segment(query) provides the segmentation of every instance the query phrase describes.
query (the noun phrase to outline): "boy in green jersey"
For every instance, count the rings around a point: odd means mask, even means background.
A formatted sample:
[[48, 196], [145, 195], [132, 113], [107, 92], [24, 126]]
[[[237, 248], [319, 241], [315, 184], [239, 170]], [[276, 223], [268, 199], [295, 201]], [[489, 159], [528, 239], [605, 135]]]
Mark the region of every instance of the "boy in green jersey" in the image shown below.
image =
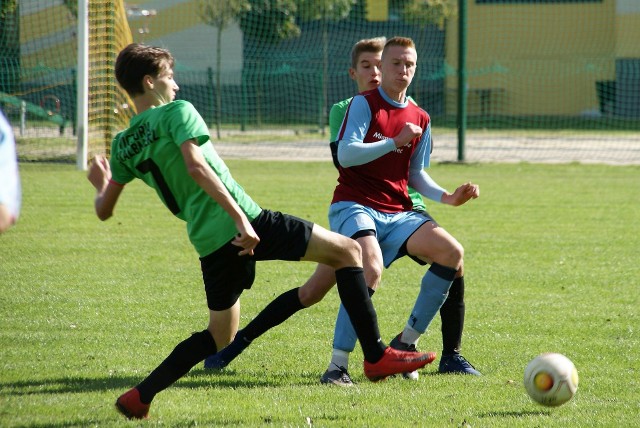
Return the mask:
[[[186, 222], [189, 238], [199, 255], [210, 317], [207, 329], [193, 334], [178, 344], [166, 359], [141, 382], [117, 399], [115, 408], [128, 418], [146, 418], [153, 398], [181, 377], [206, 357], [229, 343], [237, 331], [240, 313], [239, 298], [243, 291], [251, 287], [255, 276], [255, 262], [263, 260], [307, 260], [325, 264], [335, 270], [339, 294], [351, 317], [363, 350], [365, 372], [372, 381], [381, 380], [390, 375], [422, 367], [435, 359], [435, 354], [416, 354], [398, 351], [384, 345], [380, 338], [375, 311], [367, 292], [362, 268], [361, 251], [357, 242], [299, 218], [261, 208], [233, 178], [225, 164], [218, 156], [209, 138], [208, 128], [193, 106], [185, 101], [174, 101], [178, 87], [173, 78], [174, 59], [167, 50], [132, 43], [121, 51], [116, 61], [115, 72], [117, 80], [132, 98], [137, 112], [127, 129], [117, 134], [112, 143], [110, 161], [97, 155], [88, 171], [88, 179], [96, 189], [95, 210], [101, 221], [110, 218], [125, 185], [137, 177], [153, 188], [166, 207], [177, 217]], [[299, 311], [321, 300], [330, 288], [312, 284], [287, 291], [272, 301], [257, 317], [265, 323], [277, 325]]]

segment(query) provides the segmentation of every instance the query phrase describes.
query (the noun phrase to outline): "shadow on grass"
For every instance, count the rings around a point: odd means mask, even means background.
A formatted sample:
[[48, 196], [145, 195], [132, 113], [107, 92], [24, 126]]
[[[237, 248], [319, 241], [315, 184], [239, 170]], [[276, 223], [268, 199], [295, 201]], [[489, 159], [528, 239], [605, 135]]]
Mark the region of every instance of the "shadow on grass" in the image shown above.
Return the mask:
[[550, 416], [552, 412], [549, 410], [541, 410], [537, 411], [506, 411], [490, 412], [478, 414], [478, 417], [483, 418], [494, 418], [498, 417], [509, 418], [519, 418], [533, 416]]
[[[170, 387], [175, 388], [229, 388], [233, 389], [290, 386], [305, 386], [319, 384], [319, 376], [309, 373], [269, 373], [262, 376], [250, 373], [243, 373], [227, 369], [220, 372], [205, 370], [201, 368], [195, 368]], [[118, 376], [106, 378], [69, 377], [0, 382], [0, 396], [21, 396], [41, 394], [77, 393], [114, 390], [126, 390], [138, 384], [144, 377]]]

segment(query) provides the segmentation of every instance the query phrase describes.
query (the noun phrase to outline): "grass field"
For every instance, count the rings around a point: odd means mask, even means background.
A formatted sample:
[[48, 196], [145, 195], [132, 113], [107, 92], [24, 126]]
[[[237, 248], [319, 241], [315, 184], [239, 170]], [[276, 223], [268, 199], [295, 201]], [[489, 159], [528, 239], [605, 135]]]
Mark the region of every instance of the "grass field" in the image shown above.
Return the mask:
[[[212, 374], [198, 368], [155, 398], [148, 422], [128, 422], [112, 408], [117, 396], [140, 381], [185, 337], [206, 327], [207, 315], [197, 256], [187, 240], [184, 225], [163, 208], [153, 192], [139, 183], [128, 185], [112, 219], [102, 224], [93, 213], [93, 189], [83, 174], [71, 165], [21, 163], [24, 208], [17, 226], [0, 237], [0, 362], [0, 427], [161, 426], [391, 427], [412, 426], [441, 427], [638, 427], [640, 411], [640, 296], [638, 289], [640, 278], [640, 166], [497, 164], [434, 164], [430, 173], [440, 184], [451, 189], [469, 179], [481, 185], [481, 198], [459, 208], [429, 204], [431, 213], [465, 245], [467, 320], [462, 353], [485, 375], [479, 378], [436, 374], [437, 363], [423, 370], [418, 383], [395, 378], [374, 385], [363, 377], [360, 349], [353, 353], [350, 371], [357, 385], [349, 390], [321, 386], [318, 381], [328, 362], [338, 298], [335, 289], [323, 301], [263, 336], [222, 373]], [[336, 175], [331, 163], [228, 161], [236, 179], [265, 207], [289, 212], [327, 225], [326, 212]], [[545, 408], [530, 401], [521, 382], [526, 363], [540, 352], [561, 352], [573, 360], [580, 374], [580, 387], [574, 400], [559, 408]], [[388, 342], [404, 325], [425, 269], [403, 258], [383, 274], [383, 282], [374, 299], [383, 336]], [[276, 295], [303, 282], [313, 269], [313, 264], [272, 262], [260, 264], [256, 283], [243, 297], [242, 326]], [[438, 318], [419, 344], [422, 350], [441, 350]]]

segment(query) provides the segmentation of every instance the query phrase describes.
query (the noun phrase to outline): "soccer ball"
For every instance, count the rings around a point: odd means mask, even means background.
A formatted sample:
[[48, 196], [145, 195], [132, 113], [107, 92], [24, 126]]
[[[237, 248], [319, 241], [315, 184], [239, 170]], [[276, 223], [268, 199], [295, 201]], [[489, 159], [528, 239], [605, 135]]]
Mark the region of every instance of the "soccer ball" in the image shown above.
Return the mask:
[[531, 398], [540, 404], [552, 407], [559, 406], [570, 400], [575, 394], [577, 390], [579, 380], [577, 371], [572, 361], [562, 354], [554, 353], [543, 353], [530, 361], [525, 370], [524, 375], [524, 385], [527, 392]]

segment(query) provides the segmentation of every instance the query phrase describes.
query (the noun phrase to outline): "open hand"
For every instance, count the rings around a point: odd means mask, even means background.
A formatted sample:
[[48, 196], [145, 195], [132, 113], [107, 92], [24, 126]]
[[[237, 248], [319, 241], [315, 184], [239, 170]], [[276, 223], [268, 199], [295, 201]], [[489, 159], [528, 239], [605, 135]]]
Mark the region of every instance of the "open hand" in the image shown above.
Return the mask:
[[468, 182], [460, 186], [455, 190], [453, 194], [444, 194], [442, 197], [442, 203], [448, 204], [454, 206], [458, 206], [462, 205], [471, 199], [475, 199], [479, 197], [480, 193], [479, 185]]

